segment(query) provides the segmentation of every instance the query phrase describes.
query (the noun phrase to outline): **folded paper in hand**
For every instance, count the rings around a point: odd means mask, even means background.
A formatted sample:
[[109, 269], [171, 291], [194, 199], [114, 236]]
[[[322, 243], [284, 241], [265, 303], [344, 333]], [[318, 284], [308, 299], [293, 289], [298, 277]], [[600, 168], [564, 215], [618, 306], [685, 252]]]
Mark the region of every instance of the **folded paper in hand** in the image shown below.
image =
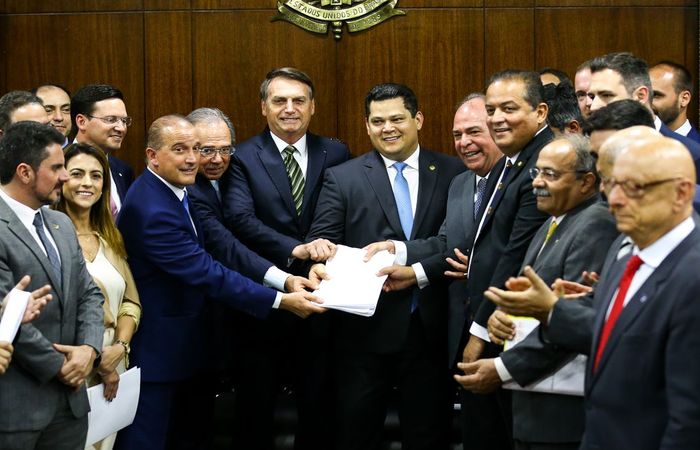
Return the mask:
[[[557, 370], [548, 376], [525, 387], [521, 387], [517, 382], [513, 381], [504, 384], [503, 388], [507, 389], [580, 396], [584, 396], [584, 382], [587, 359], [586, 355], [578, 354]], [[514, 323], [516, 328], [515, 339], [507, 341], [504, 347], [505, 350], [512, 348], [527, 337], [532, 332], [538, 332], [539, 320], [529, 317], [518, 317], [510, 316]]]
[[134, 419], [138, 404], [141, 377], [140, 368], [134, 367], [120, 375], [119, 385], [117, 395], [110, 403], [104, 397], [104, 384], [99, 384], [88, 389], [88, 394], [90, 409], [88, 416], [88, 431], [86, 443], [86, 447], [95, 443], [131, 424]]
[[367, 262], [362, 261], [367, 251], [360, 249], [339, 245], [333, 258], [326, 263], [326, 270], [330, 278], [322, 281], [314, 294], [323, 300], [322, 306], [368, 317], [374, 314], [383, 284], [387, 276], [377, 277], [379, 270], [393, 264], [395, 256], [387, 251], [379, 251]]

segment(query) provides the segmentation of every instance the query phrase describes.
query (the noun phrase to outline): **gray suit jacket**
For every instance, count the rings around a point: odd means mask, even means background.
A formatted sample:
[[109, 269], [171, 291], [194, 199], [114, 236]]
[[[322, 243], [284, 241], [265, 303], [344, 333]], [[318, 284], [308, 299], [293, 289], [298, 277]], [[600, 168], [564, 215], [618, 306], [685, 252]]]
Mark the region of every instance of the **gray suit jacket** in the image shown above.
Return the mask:
[[60, 382], [56, 377], [64, 360], [64, 355], [53, 349], [52, 343], [72, 345], [90, 345], [99, 353], [102, 347], [103, 331], [103, 295], [87, 271], [72, 223], [68, 217], [62, 213], [46, 209], [42, 211], [46, 226], [54, 239], [61, 258], [62, 280], [56, 280], [46, 255], [6, 203], [0, 198], [0, 299], [25, 275], [31, 275], [30, 291], [51, 283], [53, 299], [33, 322], [21, 326], [15, 341], [12, 361], [6, 373], [0, 377], [0, 431], [20, 431], [39, 430], [48, 425], [62, 396], [66, 397], [75, 417], [85, 416], [89, 409], [85, 387], [76, 391]]
[[[618, 235], [614, 220], [604, 204], [594, 197], [566, 214], [547, 244], [542, 248], [549, 227], [552, 219], [547, 220], [537, 232], [527, 251], [523, 266], [530, 264], [548, 285], [558, 278], [581, 282], [581, 274], [584, 270], [600, 272], [608, 250]], [[514, 438], [528, 442], [547, 442], [551, 443], [578, 442], [583, 434], [584, 416], [583, 397], [520, 391], [513, 391], [513, 410]], [[540, 340], [539, 332], [535, 331], [522, 343], [501, 355], [504, 364], [518, 384], [525, 385], [547, 376], [574, 357], [575, 353], [550, 349]]]
[[[430, 253], [431, 248], [436, 251], [435, 255], [420, 261], [427, 274], [431, 273], [430, 268], [434, 266], [442, 266], [446, 256], [454, 257], [454, 248], [458, 248], [466, 254], [470, 249], [471, 243], [468, 239], [473, 235], [476, 225], [473, 214], [476, 174], [470, 170], [455, 177], [449, 188], [445, 218], [437, 236], [432, 238], [406, 241], [408, 264], [416, 261], [416, 255], [424, 255]], [[454, 363], [453, 357], [465, 343], [461, 342], [460, 336], [464, 337], [466, 289], [467, 280], [453, 280], [448, 287], [448, 363], [451, 368]], [[445, 280], [441, 277], [437, 279], [429, 279], [431, 284], [442, 282]]]

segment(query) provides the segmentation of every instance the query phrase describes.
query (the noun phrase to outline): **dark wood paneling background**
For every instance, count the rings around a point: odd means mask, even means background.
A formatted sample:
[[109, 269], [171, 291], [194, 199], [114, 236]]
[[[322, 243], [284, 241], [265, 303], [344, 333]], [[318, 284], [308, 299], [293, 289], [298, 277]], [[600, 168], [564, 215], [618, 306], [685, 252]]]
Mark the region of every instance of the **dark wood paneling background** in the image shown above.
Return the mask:
[[[550, 65], [572, 73], [587, 58], [613, 51], [629, 50], [651, 62], [669, 58], [683, 63], [698, 76], [698, 0], [399, 0], [399, 7], [408, 13], [356, 35], [344, 30], [342, 40], [312, 34], [288, 23], [269, 21], [276, 13], [276, 0], [0, 0], [0, 91], [29, 88], [50, 80], [74, 90], [87, 83], [102, 82], [117, 85], [125, 94], [128, 112], [136, 121], [129, 131], [121, 156], [141, 172], [145, 132], [152, 119], [170, 112], [186, 113], [199, 106], [217, 106], [230, 115], [236, 127], [239, 141], [258, 133], [266, 124], [260, 113], [258, 87], [267, 70], [282, 65], [296, 66], [310, 74], [316, 85], [316, 113], [310, 128], [317, 133], [342, 138], [357, 155], [370, 148], [363, 121], [363, 99], [367, 90], [376, 83], [391, 81], [406, 83], [416, 91], [426, 121], [420, 138], [424, 146], [448, 153], [452, 152], [451, 129], [454, 105], [469, 92], [482, 90], [491, 73], [506, 68], [535, 69]], [[698, 117], [697, 100], [691, 104], [691, 121]]]

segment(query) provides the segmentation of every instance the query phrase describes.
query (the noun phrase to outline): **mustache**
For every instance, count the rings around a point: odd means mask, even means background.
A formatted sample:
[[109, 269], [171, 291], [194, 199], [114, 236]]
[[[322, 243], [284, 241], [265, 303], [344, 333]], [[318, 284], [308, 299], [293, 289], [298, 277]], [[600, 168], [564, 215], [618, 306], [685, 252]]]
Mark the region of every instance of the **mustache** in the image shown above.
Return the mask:
[[550, 197], [551, 195], [547, 189], [545, 188], [533, 188], [533, 194], [537, 197]]

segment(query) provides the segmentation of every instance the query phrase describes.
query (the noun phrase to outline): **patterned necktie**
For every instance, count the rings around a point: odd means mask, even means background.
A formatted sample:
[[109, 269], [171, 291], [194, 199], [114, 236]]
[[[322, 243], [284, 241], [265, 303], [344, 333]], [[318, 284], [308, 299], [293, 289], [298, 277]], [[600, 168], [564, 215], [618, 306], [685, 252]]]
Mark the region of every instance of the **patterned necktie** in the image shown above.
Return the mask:
[[294, 157], [295, 147], [290, 145], [284, 149], [284, 157], [283, 159], [289, 179], [292, 196], [294, 202], [297, 215], [301, 215], [305, 180], [301, 169], [298, 163]]
[[551, 237], [555, 231], [557, 227], [557, 223], [554, 219], [552, 221], [547, 232], [543, 245], [546, 245]]
[[638, 255], [633, 255], [628, 261], [624, 272], [620, 282], [617, 295], [614, 300], [612, 308], [608, 317], [604, 324], [598, 344], [593, 367], [594, 373], [597, 369], [608, 339], [619, 317], [624, 306], [624, 301], [633, 278], [635, 274], [643, 262]]
[[407, 181], [402, 172], [408, 165], [404, 162], [397, 162], [392, 165], [397, 171], [394, 181], [393, 190], [396, 202], [400, 220], [406, 239], [410, 239], [413, 225], [413, 216], [410, 193]]
[[477, 194], [476, 199], [474, 203], [473, 215], [475, 220], [477, 219], [478, 215], [483, 199], [484, 194], [486, 189], [487, 182], [487, 178], [481, 178], [477, 184]]
[[57, 280], [61, 283], [61, 263], [58, 254], [45, 233], [43, 224], [43, 220], [40, 212], [37, 212], [33, 220], [33, 224], [46, 252], [48, 258]]
[[118, 211], [116, 203], [114, 200], [114, 199], [110, 194], [110, 210], [112, 217], [116, 223], [118, 212]]

